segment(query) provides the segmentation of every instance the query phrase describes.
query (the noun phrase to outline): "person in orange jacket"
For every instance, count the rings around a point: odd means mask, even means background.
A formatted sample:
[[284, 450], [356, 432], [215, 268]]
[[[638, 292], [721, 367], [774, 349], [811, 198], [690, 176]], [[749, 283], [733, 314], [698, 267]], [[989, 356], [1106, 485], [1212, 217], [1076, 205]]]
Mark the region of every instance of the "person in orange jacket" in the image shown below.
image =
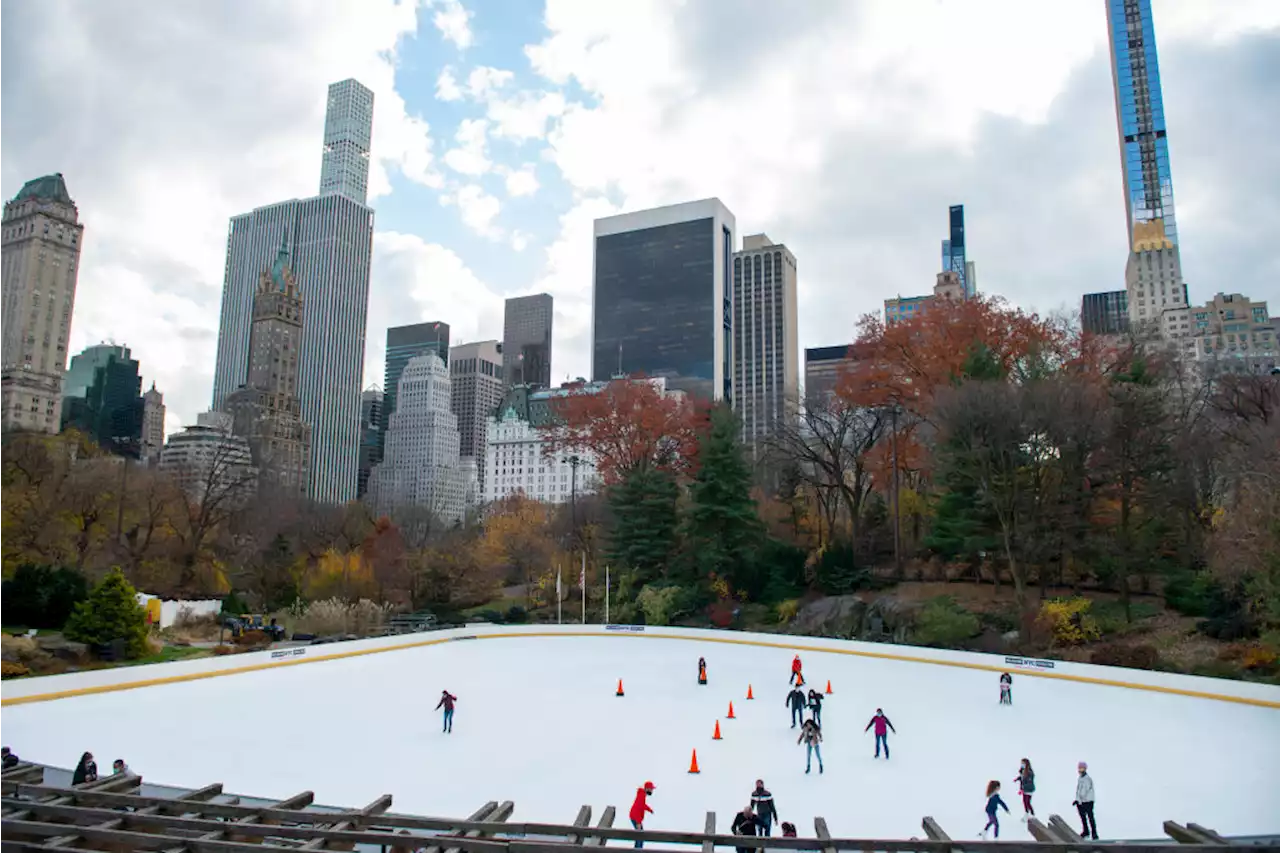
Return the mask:
[[798, 677], [801, 679], [801, 685], [803, 682], [803, 678], [801, 674], [802, 668], [802, 664], [799, 655], [796, 655], [793, 660], [791, 667], [791, 675], [789, 683], [794, 683]]
[[[652, 809], [647, 803], [647, 797], [654, 793], [655, 785], [650, 781], [646, 781], [643, 787], [639, 788], [629, 814], [632, 825], [637, 830], [643, 830], [643, 824], [645, 813], [653, 813]], [[643, 848], [643, 840], [637, 839], [635, 843], [635, 849]]]

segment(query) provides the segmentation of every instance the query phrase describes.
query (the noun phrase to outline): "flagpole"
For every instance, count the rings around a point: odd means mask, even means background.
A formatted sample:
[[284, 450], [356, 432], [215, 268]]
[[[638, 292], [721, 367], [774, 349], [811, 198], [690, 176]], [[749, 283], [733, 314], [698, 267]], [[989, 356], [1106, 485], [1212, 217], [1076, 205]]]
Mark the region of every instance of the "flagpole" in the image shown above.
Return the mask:
[[586, 609], [587, 597], [585, 583], [585, 568], [586, 556], [585, 549], [582, 553], [582, 565], [580, 577], [580, 581], [582, 596], [582, 624], [586, 625]]
[[557, 566], [556, 596], [557, 594], [557, 620], [558, 624], [562, 624], [562, 606], [561, 583], [561, 578], [562, 574], [561, 569]]
[[609, 619], [610, 597], [610, 573], [609, 566], [606, 564], [606, 589], [605, 612], [605, 617], [604, 621], [605, 625], [610, 624]]

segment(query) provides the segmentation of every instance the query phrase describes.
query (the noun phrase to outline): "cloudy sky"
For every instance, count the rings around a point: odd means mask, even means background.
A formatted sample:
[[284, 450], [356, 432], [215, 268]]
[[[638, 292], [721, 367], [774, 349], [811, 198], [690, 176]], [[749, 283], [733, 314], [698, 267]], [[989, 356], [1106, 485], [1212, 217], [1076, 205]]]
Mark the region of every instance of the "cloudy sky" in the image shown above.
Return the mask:
[[[377, 215], [365, 377], [380, 381], [386, 326], [436, 318], [452, 324], [454, 342], [500, 337], [504, 297], [546, 291], [556, 296], [553, 378], [589, 372], [591, 221], [601, 215], [716, 195], [736, 213], [740, 235], [765, 231], [799, 258], [801, 347], [846, 343], [860, 314], [932, 286], [949, 203], [966, 204], [969, 249], [981, 289], [1041, 311], [1078, 307], [1080, 293], [1123, 287], [1125, 225], [1102, 0], [267, 0], [5, 0], [2, 15], [2, 193], [9, 199], [28, 178], [61, 170], [87, 227], [72, 333], [72, 351], [105, 339], [128, 344], [166, 396], [171, 432], [209, 406], [228, 217], [264, 204], [317, 192], [326, 84], [352, 75], [376, 91], [372, 199]], [[1280, 302], [1280, 3], [1275, 0], [1156, 0], [1155, 13], [1184, 267], [1194, 302], [1226, 289]]]

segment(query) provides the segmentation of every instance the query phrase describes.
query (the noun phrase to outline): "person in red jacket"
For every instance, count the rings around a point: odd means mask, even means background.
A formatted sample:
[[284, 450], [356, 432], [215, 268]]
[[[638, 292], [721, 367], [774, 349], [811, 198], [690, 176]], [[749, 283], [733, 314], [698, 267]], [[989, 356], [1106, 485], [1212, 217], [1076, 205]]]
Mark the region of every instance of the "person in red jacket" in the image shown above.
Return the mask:
[[793, 660], [791, 667], [791, 674], [789, 683], [794, 683], [798, 677], [801, 679], [801, 685], [803, 682], [803, 678], [801, 674], [802, 668], [802, 664], [799, 655], [796, 655]]
[[884, 748], [885, 759], [889, 761], [889, 749], [887, 741], [887, 732], [891, 730], [896, 734], [896, 730], [882, 710], [878, 708], [875, 715], [870, 721], [864, 731], [870, 730], [874, 725], [875, 729], [875, 758], [879, 759], [881, 744]]
[[[647, 797], [654, 793], [655, 785], [650, 781], [646, 781], [643, 787], [639, 788], [629, 814], [632, 825], [637, 830], [643, 830], [643, 824], [645, 813], [654, 813], [647, 803]], [[643, 841], [637, 838], [634, 848], [639, 849], [643, 847]]]

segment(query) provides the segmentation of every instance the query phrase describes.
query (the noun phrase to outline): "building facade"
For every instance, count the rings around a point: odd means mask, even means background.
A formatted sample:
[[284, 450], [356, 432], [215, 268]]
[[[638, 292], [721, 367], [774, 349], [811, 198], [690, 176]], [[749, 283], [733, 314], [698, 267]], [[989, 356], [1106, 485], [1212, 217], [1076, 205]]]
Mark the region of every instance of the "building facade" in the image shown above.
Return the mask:
[[247, 440], [232, 433], [233, 418], [228, 414], [217, 411], [198, 414], [196, 425], [186, 427], [169, 438], [160, 456], [159, 469], [171, 475], [190, 500], [199, 505], [209, 500], [245, 500], [251, 496], [257, 485], [257, 473], [252, 462], [252, 454]]
[[617, 374], [640, 374], [667, 379], [668, 386], [705, 400], [732, 402], [732, 256], [737, 244], [735, 216], [716, 198], [597, 219], [594, 224], [592, 326], [592, 380], [602, 382]]
[[744, 236], [742, 252], [735, 253], [733, 263], [733, 406], [741, 418], [744, 442], [758, 455], [760, 442], [775, 431], [777, 425], [792, 414], [798, 402], [799, 379], [796, 259], [784, 244], [774, 244], [765, 234]]
[[953, 271], [943, 271], [937, 275], [933, 294], [924, 296], [900, 297], [884, 300], [884, 317], [886, 326], [913, 319], [924, 313], [939, 299], [958, 300], [966, 299], [963, 280]]
[[[567, 503], [581, 495], [598, 490], [599, 480], [592, 457], [586, 453], [549, 453], [545, 433], [512, 405], [503, 409], [490, 419], [488, 427], [489, 438], [484, 458], [483, 501], [489, 503], [518, 495], [548, 503]], [[546, 394], [543, 389], [533, 395]]]
[[469, 488], [459, 454], [460, 439], [457, 420], [450, 408], [451, 382], [448, 368], [438, 356], [430, 352], [411, 359], [402, 372], [397, 390], [397, 407], [391, 418], [385, 440], [383, 457], [370, 474], [369, 501], [379, 513], [391, 514], [399, 507], [414, 506], [425, 507], [446, 523], [461, 522], [466, 510], [465, 500]]
[[212, 402], [214, 410], [224, 410], [228, 397], [247, 382], [253, 304], [261, 271], [272, 264], [283, 241], [290, 248], [292, 270], [298, 287], [307, 299], [300, 356], [299, 391], [302, 419], [312, 430], [308, 495], [321, 503], [344, 503], [355, 498], [358, 479], [360, 430], [359, 423], [372, 249], [373, 211], [353, 195], [359, 181], [333, 184], [335, 169], [345, 175], [348, 171], [326, 150], [329, 194], [269, 205], [232, 218], [229, 231]]
[[[452, 383], [451, 409], [457, 418], [461, 455], [475, 460], [484, 460], [487, 426], [503, 398], [503, 353], [498, 341], [484, 341], [453, 346], [450, 351], [449, 369]], [[483, 488], [484, 473], [476, 466]]]
[[805, 349], [805, 368], [804, 391], [805, 405], [811, 407], [826, 407], [830, 402], [838, 386], [841, 372], [851, 361], [851, 345], [831, 346]]
[[343, 195], [363, 205], [367, 200], [374, 97], [373, 92], [352, 78], [329, 85], [326, 109], [320, 195]]
[[64, 398], [85, 396], [93, 384], [97, 369], [106, 365], [113, 360], [128, 360], [132, 357], [129, 347], [113, 344], [103, 343], [87, 347], [79, 353], [71, 356], [63, 381], [62, 389]]
[[1206, 304], [1166, 312], [1163, 318], [1165, 338], [1177, 344], [1184, 357], [1192, 360], [1208, 375], [1223, 373], [1268, 374], [1280, 366], [1280, 322], [1270, 316], [1267, 302], [1252, 300], [1245, 295], [1219, 293]]
[[[91, 382], [82, 395], [63, 397], [62, 429], [76, 429], [93, 439], [100, 447], [114, 454], [135, 459], [141, 458], [144, 420], [144, 401], [141, 395], [141, 379], [138, 361], [129, 357], [128, 347], [119, 347], [94, 366]], [[87, 363], [86, 359], [80, 362], [81, 366]]]
[[357, 493], [358, 498], [362, 499], [368, 494], [368, 482], [373, 465], [377, 462], [381, 449], [381, 412], [384, 396], [381, 388], [375, 385], [362, 392], [361, 399], [361, 435], [360, 458]]
[[2, 351], [0, 361], [0, 425], [5, 429], [22, 429], [56, 434], [61, 423], [63, 373], [66, 367], [84, 226], [78, 222], [78, 209], [68, 193], [63, 176], [59, 173], [28, 181], [4, 207], [2, 253], [2, 321]]
[[432, 352], [447, 365], [449, 360], [450, 328], [446, 322], [427, 322], [388, 328], [386, 335], [386, 352], [384, 366], [383, 398], [380, 410], [380, 424], [379, 447], [375, 455], [374, 463], [380, 461], [391, 416], [396, 408], [399, 380], [410, 359]]
[[1085, 333], [1097, 335], [1123, 335], [1129, 331], [1128, 290], [1086, 294], [1082, 297], [1081, 310], [1081, 326]]
[[226, 411], [233, 416], [235, 434], [246, 438], [263, 485], [280, 493], [302, 496], [307, 493], [311, 443], [311, 427], [302, 420], [299, 376], [305, 312], [303, 296], [291, 269], [288, 249], [283, 244], [270, 268], [262, 272], [254, 301], [246, 384], [227, 397]]
[[162, 393], [157, 390], [154, 380], [151, 388], [143, 394], [143, 412], [141, 461], [149, 465], [158, 464], [165, 442], [165, 424], [166, 408]]
[[510, 298], [505, 301], [502, 351], [504, 384], [508, 387], [525, 384], [544, 388], [551, 386], [551, 361], [554, 308], [553, 297], [546, 293]]

